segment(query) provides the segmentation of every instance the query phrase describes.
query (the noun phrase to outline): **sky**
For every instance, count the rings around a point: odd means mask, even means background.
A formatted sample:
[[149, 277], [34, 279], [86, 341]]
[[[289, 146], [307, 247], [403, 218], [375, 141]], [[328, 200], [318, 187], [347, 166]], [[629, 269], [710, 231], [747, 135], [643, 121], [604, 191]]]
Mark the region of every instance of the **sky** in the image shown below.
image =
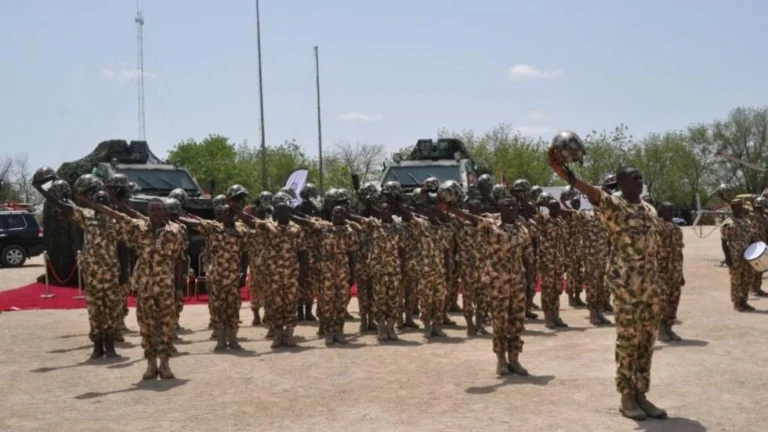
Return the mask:
[[[736, 106], [765, 106], [768, 95], [768, 56], [764, 56], [768, 2], [740, 0], [613, 1], [409, 0], [261, 0], [260, 7], [266, 143], [273, 146], [294, 138], [311, 157], [317, 154], [317, 115], [314, 46], [319, 46], [323, 145], [327, 152], [338, 141], [383, 143], [389, 152], [436, 135], [438, 128], [483, 132], [504, 121], [527, 135], [549, 138], [559, 129], [572, 129], [581, 135], [625, 123], [636, 137], [724, 117]], [[31, 166], [54, 166], [86, 156], [101, 140], [138, 138], [136, 4], [133, 0], [0, 0], [0, 156], [28, 153]], [[220, 133], [238, 143], [260, 144], [258, 73], [255, 0], [144, 0], [144, 51], [147, 142], [161, 159], [178, 141]]]

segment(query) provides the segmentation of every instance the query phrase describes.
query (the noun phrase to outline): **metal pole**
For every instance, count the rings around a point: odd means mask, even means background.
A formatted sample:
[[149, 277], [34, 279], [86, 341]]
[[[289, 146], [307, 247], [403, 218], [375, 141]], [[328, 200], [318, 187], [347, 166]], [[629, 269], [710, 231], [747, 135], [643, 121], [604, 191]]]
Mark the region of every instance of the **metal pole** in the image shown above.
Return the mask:
[[[85, 299], [86, 297], [87, 296], [83, 295], [82, 286], [82, 277], [81, 268], [78, 268], [78, 295], [73, 297], [74, 299], [79, 300]], [[77, 265], [80, 266], [80, 259], [81, 251], [77, 250]]]
[[317, 102], [317, 111], [318, 133], [318, 150], [319, 172], [319, 189], [321, 193], [324, 191], [323, 180], [324, 171], [323, 170], [322, 136], [321, 119], [320, 87], [319, 64], [319, 55], [318, 46], [314, 46], [314, 50], [316, 63], [316, 80]]
[[262, 178], [262, 190], [268, 190], [267, 155], [266, 152], [265, 135], [264, 114], [263, 92], [262, 77], [261, 45], [260, 30], [259, 0], [256, 0], [257, 39], [258, 59], [258, 69], [259, 91], [260, 115], [261, 150]]
[[43, 299], [50, 299], [56, 296], [50, 292], [50, 287], [48, 275], [49, 268], [48, 268], [50, 264], [49, 259], [47, 252], [43, 252], [43, 256], [45, 268], [45, 282], [46, 288], [45, 293], [40, 296]]

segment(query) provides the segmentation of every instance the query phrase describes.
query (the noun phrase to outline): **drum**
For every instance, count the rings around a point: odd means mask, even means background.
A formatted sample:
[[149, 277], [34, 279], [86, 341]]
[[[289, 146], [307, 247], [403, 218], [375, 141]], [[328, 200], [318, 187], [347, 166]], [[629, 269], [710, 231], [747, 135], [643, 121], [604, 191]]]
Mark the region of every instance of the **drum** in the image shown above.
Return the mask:
[[752, 244], [745, 250], [744, 255], [745, 260], [758, 272], [762, 273], [768, 271], [768, 245], [761, 241]]

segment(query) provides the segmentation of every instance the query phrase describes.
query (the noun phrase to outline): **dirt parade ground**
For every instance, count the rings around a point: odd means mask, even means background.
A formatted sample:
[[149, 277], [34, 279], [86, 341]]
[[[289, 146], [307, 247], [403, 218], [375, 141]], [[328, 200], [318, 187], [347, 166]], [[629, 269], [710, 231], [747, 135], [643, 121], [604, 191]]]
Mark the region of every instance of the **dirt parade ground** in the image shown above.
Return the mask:
[[[181, 354], [170, 361], [177, 380], [141, 382], [144, 366], [133, 308], [127, 324], [133, 330], [117, 348], [121, 358], [86, 362], [91, 350], [86, 309], [0, 313], [0, 430], [5, 431], [307, 431], [374, 431], [397, 430], [430, 431], [676, 431], [768, 431], [768, 333], [768, 299], [751, 299], [757, 313], [736, 313], [730, 304], [727, 268], [719, 266], [721, 254], [719, 233], [702, 240], [686, 227], [685, 272], [686, 282], [676, 330], [685, 340], [675, 344], [656, 343], [650, 399], [670, 412], [670, 420], [635, 422], [624, 418], [618, 413], [619, 397], [614, 384], [614, 327], [594, 328], [587, 323], [587, 311], [569, 309], [564, 294], [562, 318], [573, 328], [557, 332], [546, 330], [542, 321], [527, 323], [521, 360], [533, 376], [497, 378], [490, 337], [466, 338], [464, 325], [446, 330], [450, 338], [425, 344], [420, 331], [406, 332], [399, 343], [378, 344], [374, 335], [357, 336], [358, 321], [346, 323], [345, 331], [353, 337], [346, 347], [326, 348], [313, 326], [301, 325], [298, 329], [300, 348], [271, 351], [264, 327], [250, 327], [250, 310], [241, 310], [244, 325], [240, 333], [244, 354], [213, 354], [206, 306], [185, 307], [181, 320], [184, 341], [178, 344]], [[0, 290], [31, 283], [42, 270], [38, 259], [21, 269], [0, 269]]]

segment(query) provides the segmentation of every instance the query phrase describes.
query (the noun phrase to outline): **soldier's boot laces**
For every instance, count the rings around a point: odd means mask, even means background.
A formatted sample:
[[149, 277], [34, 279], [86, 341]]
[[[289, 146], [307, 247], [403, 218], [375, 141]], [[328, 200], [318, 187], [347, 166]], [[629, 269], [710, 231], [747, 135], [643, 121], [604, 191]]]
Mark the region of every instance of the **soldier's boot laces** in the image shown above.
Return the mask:
[[110, 338], [106, 338], [104, 342], [104, 352], [107, 358], [113, 358], [118, 357], [118, 355], [115, 350], [114, 340]]
[[305, 305], [305, 320], [313, 322], [317, 321], [317, 318], [313, 315], [312, 311], [313, 303], [308, 301]]
[[545, 317], [545, 327], [549, 329], [554, 329], [557, 327], [554, 320], [554, 316], [553, 312], [549, 311], [545, 311], [544, 313]]
[[228, 332], [228, 343], [229, 349], [234, 350], [242, 350], [243, 348], [238, 342], [235, 329], [229, 329]]
[[336, 343], [343, 345], [348, 343], [343, 333], [343, 331], [337, 331], [333, 334], [333, 338]]
[[667, 417], [667, 413], [664, 409], [659, 408], [649, 401], [647, 399], [645, 393], [637, 392], [636, 396], [637, 404], [641, 410], [645, 412], [648, 417], [656, 419], [663, 419]]
[[575, 301], [577, 307], [585, 307], [586, 305], [586, 303], [584, 303], [580, 296], [580, 293], [575, 293], [574, 297]]
[[514, 354], [509, 354], [509, 362], [507, 365], [508, 370], [512, 373], [517, 375], [524, 376], [530, 375], [529, 374], [528, 370], [522, 366], [518, 359], [518, 355]]
[[217, 343], [214, 349], [214, 351], [223, 351], [227, 349], [227, 336], [224, 330], [219, 330], [217, 333]]
[[102, 340], [98, 340], [93, 342], [94, 345], [92, 355], [91, 353], [90, 359], [98, 359], [104, 356], [105, 352], [104, 348], [104, 344]]
[[554, 312], [554, 314], [553, 321], [556, 327], [563, 328], [568, 328], [569, 326], [560, 318], [559, 314], [559, 310]]
[[666, 324], [662, 322], [659, 325], [657, 340], [663, 342], [668, 342], [672, 340], [670, 335], [668, 332], [668, 328]]
[[297, 345], [293, 337], [294, 329], [294, 327], [287, 327], [286, 330], [283, 335], [283, 344], [288, 347], [296, 347]]
[[281, 328], [273, 328], [273, 340], [271, 346], [272, 349], [276, 349], [282, 346], [283, 344], [283, 329]]
[[599, 326], [602, 325], [602, 321], [599, 318], [599, 311], [595, 310], [590, 310], [590, 315], [589, 320], [591, 324], [595, 326]]
[[682, 341], [682, 338], [677, 334], [673, 331], [672, 326], [673, 325], [669, 325], [667, 328], [668, 333], [672, 340], [673, 341]]
[[261, 324], [261, 319], [258, 311], [255, 311], [253, 312], [254, 316], [252, 322], [252, 326], [257, 326]]
[[483, 314], [477, 314], [475, 318], [475, 330], [477, 334], [481, 335], [485, 335], [489, 334], [484, 325], [485, 318]]
[[396, 333], [395, 328], [395, 320], [391, 318], [389, 318], [386, 323], [386, 332], [390, 341], [398, 341], [399, 339]]
[[471, 314], [467, 314], [466, 316], [465, 314], [465, 318], [467, 329], [466, 333], [469, 337], [477, 335], [477, 331], [472, 320], [472, 318]]
[[647, 419], [647, 414], [639, 406], [634, 393], [624, 393], [621, 397], [621, 404], [619, 410], [623, 416], [633, 420], [641, 421]]
[[502, 376], [508, 375], [510, 371], [509, 370], [508, 365], [505, 358], [505, 354], [503, 353], [496, 353], [497, 359], [497, 366], [496, 371], [497, 375]]
[[447, 337], [446, 333], [442, 330], [442, 325], [438, 324], [434, 324], [432, 328], [432, 335], [438, 337]]
[[298, 307], [297, 305], [297, 321], [301, 322], [305, 320], [304, 308], [303, 305], [299, 305]]
[[160, 354], [160, 365], [158, 371], [160, 378], [166, 380], [175, 379], [175, 377], [169, 366], [169, 358], [167, 354]]
[[159, 370], [158, 372], [157, 358], [154, 356], [148, 356], [147, 359], [147, 368], [142, 377], [143, 380], [152, 380], [158, 377]]
[[378, 333], [377, 337], [378, 341], [383, 342], [385, 342], [389, 340], [389, 338], [387, 334], [387, 330], [386, 325], [383, 319], [377, 322], [378, 326]]

